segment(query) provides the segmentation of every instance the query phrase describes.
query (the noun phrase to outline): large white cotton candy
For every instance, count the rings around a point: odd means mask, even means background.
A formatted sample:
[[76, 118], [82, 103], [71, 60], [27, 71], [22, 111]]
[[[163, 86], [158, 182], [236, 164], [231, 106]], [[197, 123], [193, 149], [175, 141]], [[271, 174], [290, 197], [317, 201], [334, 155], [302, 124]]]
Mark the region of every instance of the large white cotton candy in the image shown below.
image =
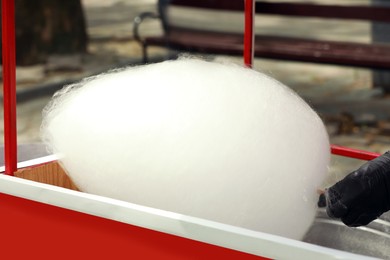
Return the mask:
[[63, 155], [61, 161], [70, 176], [82, 191], [119, 199], [143, 205], [297, 239], [301, 238], [311, 224], [316, 213], [317, 189], [325, 177], [330, 156], [328, 136], [322, 122], [315, 112], [298, 96], [282, 84], [263, 74], [247, 68], [192, 59], [182, 59], [116, 71], [85, 80], [58, 93], [45, 111], [42, 132], [45, 142], [51, 147], [52, 151]]

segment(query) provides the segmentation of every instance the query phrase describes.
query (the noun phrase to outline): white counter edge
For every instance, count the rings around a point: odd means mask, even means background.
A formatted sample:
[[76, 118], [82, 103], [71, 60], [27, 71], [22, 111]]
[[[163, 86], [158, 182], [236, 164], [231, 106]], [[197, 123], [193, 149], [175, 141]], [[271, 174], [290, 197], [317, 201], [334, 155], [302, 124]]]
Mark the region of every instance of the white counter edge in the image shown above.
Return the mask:
[[277, 259], [375, 259], [373, 258], [318, 246], [303, 242], [232, 226], [210, 221], [138, 205], [105, 197], [75, 191], [63, 188], [0, 174], [0, 192], [18, 197], [64, 208], [133, 225], [142, 227], [207, 243], [265, 257]]

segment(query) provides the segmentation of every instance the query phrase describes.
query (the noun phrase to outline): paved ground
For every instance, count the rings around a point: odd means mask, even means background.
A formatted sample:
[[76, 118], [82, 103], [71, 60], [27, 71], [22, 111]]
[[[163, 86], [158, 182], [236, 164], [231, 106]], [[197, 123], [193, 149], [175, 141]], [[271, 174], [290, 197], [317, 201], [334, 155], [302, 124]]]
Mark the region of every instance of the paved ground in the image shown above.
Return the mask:
[[[41, 110], [49, 100], [53, 91], [61, 87], [64, 83], [116, 67], [141, 63], [141, 49], [132, 39], [132, 29], [131, 22], [135, 15], [143, 11], [152, 11], [156, 9], [153, 0], [134, 0], [128, 1], [112, 0], [108, 1], [96, 0], [84, 0], [89, 35], [91, 40], [89, 48], [89, 54], [85, 56], [63, 57], [55, 57], [47, 64], [18, 69], [18, 91], [19, 95], [18, 114], [18, 139], [20, 144], [39, 142], [39, 129], [41, 118]], [[384, 152], [389, 148], [390, 144], [386, 123], [389, 119], [387, 109], [390, 105], [390, 101], [382, 97], [379, 89], [372, 89], [371, 82], [371, 71], [361, 69], [345, 68], [333, 66], [316, 66], [312, 64], [306, 64], [256, 59], [255, 68], [269, 74], [294, 89], [323, 116], [328, 128], [332, 143], [377, 152]], [[362, 23], [345, 24], [335, 23], [325, 25], [314, 19], [303, 27], [301, 20], [288, 21], [278, 18], [261, 19], [266, 26], [257, 30], [284, 32], [315, 35], [332, 38], [347, 37], [360, 41], [369, 41], [369, 25]], [[329, 182], [333, 182], [347, 172], [355, 168], [363, 162], [357, 160], [334, 157], [331, 168], [332, 174]], [[147, 34], [154, 34], [162, 32], [159, 24], [155, 22], [148, 22], [143, 29]], [[47, 73], [45, 69], [62, 65], [71, 65], [78, 70], [58, 72], [54, 69]], [[158, 48], [151, 49], [152, 56], [158, 59], [167, 54], [166, 50]], [[228, 58], [240, 63], [242, 58], [223, 57], [219, 56], [215, 59], [224, 59]], [[325, 36], [319, 34], [320, 29], [326, 29]], [[359, 2], [368, 3], [368, 0], [359, 0]], [[382, 127], [377, 127], [380, 120]], [[343, 128], [338, 127], [343, 122]]]

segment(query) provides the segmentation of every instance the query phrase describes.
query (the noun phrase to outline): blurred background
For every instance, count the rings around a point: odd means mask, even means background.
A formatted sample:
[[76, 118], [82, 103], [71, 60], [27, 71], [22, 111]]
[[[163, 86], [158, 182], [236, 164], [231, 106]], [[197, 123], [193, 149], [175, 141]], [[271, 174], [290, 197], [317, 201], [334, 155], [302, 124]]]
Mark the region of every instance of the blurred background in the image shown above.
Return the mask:
[[[157, 0], [38, 0], [34, 1], [16, 0], [17, 89], [18, 144], [40, 143], [39, 130], [42, 116], [41, 111], [54, 93], [65, 85], [114, 68], [143, 64], [141, 45], [133, 37], [133, 19], [142, 12], [158, 12]], [[390, 78], [387, 71], [380, 71], [351, 67], [255, 58], [254, 69], [265, 72], [293, 89], [317, 111], [326, 124], [332, 144], [382, 153], [390, 148], [390, 101], [388, 97], [390, 86]], [[273, 15], [256, 16], [256, 33], [305, 37], [320, 39], [369, 43], [376, 40], [377, 35], [386, 45], [386, 32], [390, 32], [389, 26], [380, 25], [382, 31], [375, 31], [373, 23], [351, 20], [332, 19], [326, 21], [316, 18], [304, 19]], [[233, 20], [225, 19], [223, 15], [204, 15], [188, 10], [177, 10], [177, 19], [187, 18], [193, 16], [194, 22], [201, 26], [212, 26], [234, 28], [238, 26]], [[333, 182], [362, 164], [360, 160], [350, 159], [333, 156], [330, 169], [332, 173], [329, 183]], [[337, 4], [385, 5], [387, 1], [363, 0], [302, 0], [298, 2]], [[150, 19], [143, 22], [140, 32], [143, 37], [164, 34], [160, 20]], [[174, 56], [178, 53], [163, 47], [151, 46], [148, 51], [150, 62], [157, 62]], [[213, 60], [229, 60], [242, 64], [242, 57], [222, 55], [212, 55]], [[3, 134], [3, 124], [0, 128]]]

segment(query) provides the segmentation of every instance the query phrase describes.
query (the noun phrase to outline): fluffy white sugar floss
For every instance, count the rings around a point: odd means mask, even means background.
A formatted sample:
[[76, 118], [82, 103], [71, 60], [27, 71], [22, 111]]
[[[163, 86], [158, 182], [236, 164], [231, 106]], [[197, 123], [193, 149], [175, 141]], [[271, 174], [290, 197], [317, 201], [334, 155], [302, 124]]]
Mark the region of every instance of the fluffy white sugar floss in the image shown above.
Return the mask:
[[288, 88], [275, 80], [259, 72], [236, 65], [210, 62], [189, 58], [118, 70], [88, 79], [64, 89], [55, 95], [52, 101], [44, 111], [43, 138], [52, 151], [62, 155], [61, 162], [71, 178], [82, 191], [114, 198], [134, 203], [291, 238], [301, 239], [313, 220], [316, 212], [317, 190], [325, 177], [330, 156], [328, 135], [320, 118], [301, 98]]

